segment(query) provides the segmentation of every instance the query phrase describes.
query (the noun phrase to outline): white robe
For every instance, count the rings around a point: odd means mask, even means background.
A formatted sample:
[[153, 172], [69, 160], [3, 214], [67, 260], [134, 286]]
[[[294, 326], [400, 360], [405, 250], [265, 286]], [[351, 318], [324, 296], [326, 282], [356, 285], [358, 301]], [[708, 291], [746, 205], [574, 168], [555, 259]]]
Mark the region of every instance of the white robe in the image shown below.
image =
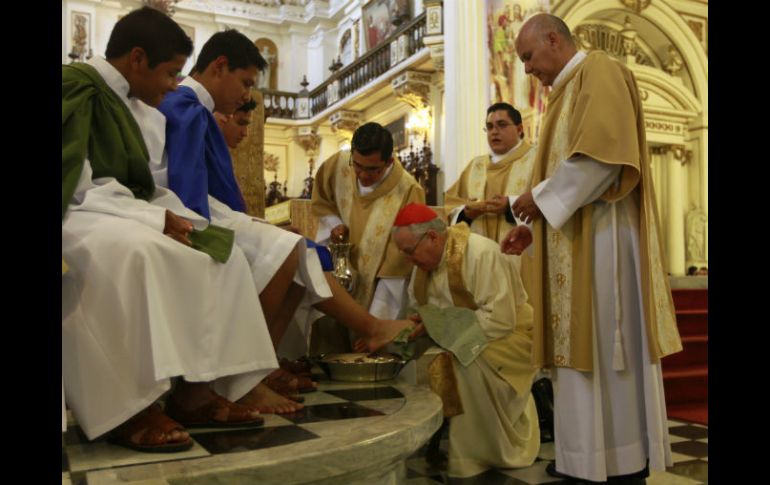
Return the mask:
[[[319, 257], [314, 249], [308, 249], [304, 238], [297, 234], [277, 227], [265, 221], [234, 210], [210, 195], [208, 199], [212, 223], [231, 229], [235, 232], [236, 243], [243, 251], [248, 261], [257, 291], [261, 293], [296, 246], [299, 248], [299, 264], [293, 281], [306, 289], [296, 317], [292, 319], [292, 326], [286, 331], [280, 349], [288, 349], [284, 355], [295, 356], [308, 346], [311, 320], [305, 317], [312, 305], [332, 296], [321, 266]], [[151, 161], [150, 165], [156, 184], [162, 187], [168, 187], [167, 166], [167, 155], [164, 151], [163, 156]], [[191, 77], [187, 77], [181, 84], [191, 88], [205, 107], [213, 113], [214, 101], [204, 86]], [[165, 127], [165, 118], [157, 109], [163, 121], [148, 119], [148, 126], [154, 127], [153, 131], [158, 131], [160, 122]]]
[[[529, 467], [536, 459], [540, 445], [539, 425], [536, 407], [531, 393], [518, 394], [508, 382], [501, 378], [484, 358], [483, 353], [465, 368], [453, 357], [452, 362], [464, 413], [450, 418], [449, 439], [449, 475], [453, 477], [466, 477], [476, 475], [492, 467], [503, 468]], [[496, 242], [475, 234], [470, 234], [464, 261], [463, 278], [465, 285], [479, 307], [475, 312], [480, 326], [489, 341], [505, 337], [516, 329], [516, 306], [526, 298], [520, 278], [511, 265], [506, 264]], [[426, 294], [429, 303], [442, 308], [454, 306], [449, 284], [445, 251], [439, 266], [429, 273]], [[416, 307], [413, 277], [408, 287], [409, 307]], [[510, 270], [510, 275], [500, 274]]]
[[[594, 372], [583, 372], [557, 366], [553, 375], [555, 407], [555, 445], [557, 472], [594, 481], [605, 481], [607, 477], [632, 473], [642, 470], [648, 458], [650, 470], [661, 471], [672, 464], [660, 363], [650, 363], [644, 321], [640, 277], [638, 218], [639, 214], [637, 190], [615, 204], [598, 201], [598, 197], [618, 179], [620, 167], [600, 163], [582, 155], [562, 162], [551, 178], [545, 180], [533, 189], [534, 200], [551, 226], [558, 229], [579, 208], [593, 202], [594, 265], [593, 280], [593, 298]], [[617, 327], [615, 316], [616, 295], [620, 298], [622, 347], [624, 351], [625, 371], [612, 370], [614, 334]], [[617, 231], [617, 242], [613, 243], [613, 231]], [[617, 211], [614, 225], [612, 210]]]
[[[191, 221], [196, 228], [204, 228], [208, 222], [186, 209], [173, 193], [158, 187], [151, 202], [135, 199], [130, 191], [112, 178], [93, 179], [90, 164], [87, 159], [62, 229], [62, 253], [70, 269], [62, 278], [62, 363], [65, 398], [86, 435], [92, 439], [114, 428], [159, 398], [170, 386], [170, 377], [181, 376], [191, 382], [216, 380], [215, 389], [231, 401], [240, 398], [278, 365], [244, 253], [236, 246], [226, 264], [217, 263], [206, 254], [183, 245], [163, 234], [166, 208]], [[90, 63], [128, 107], [138, 122], [157, 113], [137, 99], [127, 97], [129, 85], [122, 75], [103, 59], [93, 58]], [[159, 156], [157, 146], [165, 137], [165, 130], [153, 134], [154, 139], [143, 132], [151, 156]]]

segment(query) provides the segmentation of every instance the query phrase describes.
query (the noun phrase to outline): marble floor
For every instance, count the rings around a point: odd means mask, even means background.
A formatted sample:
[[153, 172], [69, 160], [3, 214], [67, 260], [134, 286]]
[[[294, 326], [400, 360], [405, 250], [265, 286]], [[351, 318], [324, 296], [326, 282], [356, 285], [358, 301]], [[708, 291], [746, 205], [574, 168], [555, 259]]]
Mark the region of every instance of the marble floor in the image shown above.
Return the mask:
[[[137, 452], [109, 444], [103, 438], [89, 443], [73, 420], [62, 438], [62, 485], [77, 485], [88, 484], [87, 473], [166, 462], [181, 462], [219, 454], [226, 464], [228, 453], [235, 462], [238, 452], [265, 449], [322, 438], [348, 428], [353, 429], [369, 425], [397, 412], [405, 405], [406, 399], [400, 391], [387, 382], [373, 384], [337, 383], [321, 381], [319, 391], [306, 394], [306, 409], [288, 416], [266, 415], [264, 428], [253, 430], [238, 429], [218, 430], [202, 429], [190, 430], [196, 445], [188, 451], [171, 454], [150, 454]], [[410, 485], [459, 484], [497, 485], [550, 484], [567, 483], [546, 474], [545, 467], [554, 458], [553, 443], [542, 443], [539, 460], [529, 468], [510, 470], [493, 470], [473, 478], [460, 480], [448, 479], [444, 471], [431, 467], [424, 459], [425, 445], [407, 459], [405, 483]], [[707, 483], [708, 459], [708, 429], [704, 426], [669, 420], [674, 465], [665, 472], [652, 474], [646, 482], [650, 485], [683, 485]], [[153, 480], [146, 485], [160, 485], [177, 481]], [[446, 452], [448, 443], [444, 437], [440, 447]]]
[[[424, 458], [427, 447], [425, 445], [407, 461], [408, 474], [406, 484], [411, 485], [529, 485], [544, 484], [555, 485], [566, 484], [570, 482], [549, 476], [544, 469], [554, 458], [553, 442], [542, 443], [538, 459], [532, 466], [520, 469], [490, 470], [483, 474], [464, 479], [451, 479], [447, 477], [446, 472], [429, 465]], [[669, 431], [672, 448], [673, 465], [664, 472], [651, 473], [647, 481], [647, 485], [695, 485], [708, 483], [708, 428], [702, 425], [669, 420]], [[440, 447], [445, 453], [448, 449], [448, 440], [443, 438]]]

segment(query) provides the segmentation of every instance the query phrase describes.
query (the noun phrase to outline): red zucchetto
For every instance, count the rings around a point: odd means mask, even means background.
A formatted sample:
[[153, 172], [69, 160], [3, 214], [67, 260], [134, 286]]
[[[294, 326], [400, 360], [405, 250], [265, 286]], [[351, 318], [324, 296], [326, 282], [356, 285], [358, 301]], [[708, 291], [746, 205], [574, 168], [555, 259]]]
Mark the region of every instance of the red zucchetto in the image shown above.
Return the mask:
[[400, 210], [394, 222], [394, 227], [401, 227], [430, 221], [438, 217], [438, 214], [427, 206], [423, 204], [415, 203], [410, 203]]

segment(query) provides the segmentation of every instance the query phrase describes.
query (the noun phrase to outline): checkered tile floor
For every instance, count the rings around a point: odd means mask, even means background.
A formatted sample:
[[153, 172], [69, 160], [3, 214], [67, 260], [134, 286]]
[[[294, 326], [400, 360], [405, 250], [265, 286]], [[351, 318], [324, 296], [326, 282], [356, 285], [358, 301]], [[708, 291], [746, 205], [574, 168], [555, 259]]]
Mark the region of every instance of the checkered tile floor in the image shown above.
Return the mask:
[[371, 383], [336, 383], [321, 381], [318, 391], [305, 394], [305, 408], [297, 413], [285, 415], [266, 414], [264, 427], [253, 429], [233, 428], [225, 430], [219, 429], [188, 429], [195, 443], [191, 449], [184, 452], [165, 454], [142, 453], [108, 443], [105, 437], [89, 442], [79, 427], [71, 420], [67, 432], [62, 435], [62, 484], [85, 485], [87, 471], [167, 461], [180, 460], [272, 447], [324, 437], [335, 430], [332, 421], [349, 420], [350, 426], [362, 426], [367, 422], [398, 411], [406, 403], [403, 394], [395, 388], [387, 385], [373, 388]]
[[[398, 390], [388, 385], [372, 388], [372, 384], [338, 383], [321, 381], [317, 392], [305, 394], [306, 409], [291, 415], [266, 415], [264, 428], [219, 430], [203, 429], [189, 430], [195, 442], [195, 446], [186, 452], [171, 454], [153, 454], [141, 453], [107, 443], [103, 438], [90, 443], [76, 424], [72, 423], [62, 437], [62, 485], [81, 485], [86, 483], [86, 473], [91, 470], [129, 466], [164, 461], [182, 460], [220, 454], [278, 446], [317, 438], [333, 433], [334, 421], [344, 420], [352, 426], [365, 425], [368, 420], [378, 419], [398, 411], [406, 400]], [[425, 446], [407, 460], [407, 481], [408, 485], [448, 484], [511, 485], [557, 483], [566, 483], [545, 474], [545, 466], [554, 458], [553, 443], [542, 443], [539, 460], [532, 467], [512, 470], [492, 470], [473, 478], [460, 480], [448, 479], [444, 471], [431, 467], [425, 460]], [[650, 485], [683, 485], [707, 483], [708, 455], [707, 427], [669, 420], [674, 465], [665, 472], [652, 474], [646, 482]], [[449, 442], [444, 438], [441, 443], [441, 449], [446, 452]]]
[[[490, 470], [483, 474], [465, 479], [451, 479], [447, 477], [446, 472], [429, 465], [424, 458], [427, 446], [423, 446], [418, 452], [407, 461], [408, 473], [407, 485], [435, 485], [439, 484], [464, 485], [526, 485], [547, 484], [556, 485], [569, 483], [546, 474], [545, 468], [554, 458], [554, 443], [542, 443], [538, 459], [533, 465], [527, 468], [504, 470]], [[673, 466], [664, 472], [652, 473], [647, 480], [647, 485], [694, 485], [708, 483], [708, 428], [701, 425], [669, 420], [669, 432], [672, 449]], [[448, 449], [448, 440], [444, 438], [441, 442], [440, 449], [446, 453]]]

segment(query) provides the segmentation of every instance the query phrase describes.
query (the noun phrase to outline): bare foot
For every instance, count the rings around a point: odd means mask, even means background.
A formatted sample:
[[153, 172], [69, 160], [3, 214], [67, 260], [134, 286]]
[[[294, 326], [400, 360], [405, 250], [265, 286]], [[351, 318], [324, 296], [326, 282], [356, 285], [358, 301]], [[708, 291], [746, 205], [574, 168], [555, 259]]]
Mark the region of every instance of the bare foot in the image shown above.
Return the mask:
[[261, 382], [253, 389], [238, 401], [238, 403], [247, 405], [258, 409], [264, 413], [286, 414], [295, 412], [304, 408], [303, 404], [295, 402], [277, 393]]
[[373, 327], [371, 334], [361, 339], [364, 341], [369, 352], [374, 352], [380, 349], [389, 343], [405, 328], [410, 328], [415, 326], [415, 322], [408, 320], [382, 320], [378, 319]]

